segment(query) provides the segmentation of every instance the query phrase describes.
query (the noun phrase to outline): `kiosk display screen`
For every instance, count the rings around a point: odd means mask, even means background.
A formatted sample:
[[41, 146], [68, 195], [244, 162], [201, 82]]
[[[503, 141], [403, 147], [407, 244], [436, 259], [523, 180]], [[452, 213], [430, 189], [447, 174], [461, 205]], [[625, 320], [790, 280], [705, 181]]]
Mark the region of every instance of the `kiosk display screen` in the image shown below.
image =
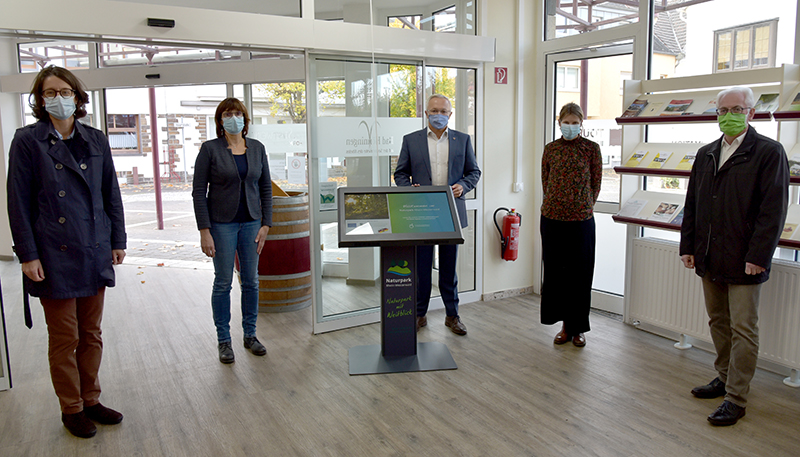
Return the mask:
[[401, 187], [339, 188], [339, 243], [340, 247], [371, 246], [394, 244], [406, 244], [410, 241], [414, 244], [463, 244], [460, 225], [451, 189], [447, 186], [427, 186], [425, 187]]

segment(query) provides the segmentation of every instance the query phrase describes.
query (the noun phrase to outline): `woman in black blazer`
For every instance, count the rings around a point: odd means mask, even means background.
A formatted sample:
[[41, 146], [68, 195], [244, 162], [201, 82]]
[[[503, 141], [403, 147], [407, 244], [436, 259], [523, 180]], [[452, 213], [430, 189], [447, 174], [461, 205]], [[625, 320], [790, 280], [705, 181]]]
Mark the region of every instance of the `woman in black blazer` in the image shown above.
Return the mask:
[[258, 313], [258, 269], [259, 257], [272, 223], [272, 193], [269, 167], [265, 147], [259, 141], [246, 137], [250, 120], [246, 107], [237, 98], [227, 98], [218, 105], [215, 116], [217, 138], [203, 143], [196, 161], [192, 192], [196, 219], [201, 238], [201, 248], [206, 255], [213, 258], [215, 276], [212, 292], [212, 310], [218, 338], [219, 359], [223, 363], [232, 363], [234, 359], [230, 333], [230, 295], [235, 258], [238, 254], [242, 293], [241, 302], [244, 347], [260, 357], [266, 354], [266, 348], [256, 337], [256, 324]]

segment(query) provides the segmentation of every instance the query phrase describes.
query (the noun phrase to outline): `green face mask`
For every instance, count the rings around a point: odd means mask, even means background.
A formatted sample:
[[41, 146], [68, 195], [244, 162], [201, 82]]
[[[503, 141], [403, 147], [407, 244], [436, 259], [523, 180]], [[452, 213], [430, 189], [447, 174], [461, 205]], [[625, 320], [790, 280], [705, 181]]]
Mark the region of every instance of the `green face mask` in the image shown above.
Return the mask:
[[745, 130], [747, 122], [747, 113], [736, 114], [729, 111], [725, 116], [718, 116], [719, 129], [726, 135], [731, 136], [736, 136]]

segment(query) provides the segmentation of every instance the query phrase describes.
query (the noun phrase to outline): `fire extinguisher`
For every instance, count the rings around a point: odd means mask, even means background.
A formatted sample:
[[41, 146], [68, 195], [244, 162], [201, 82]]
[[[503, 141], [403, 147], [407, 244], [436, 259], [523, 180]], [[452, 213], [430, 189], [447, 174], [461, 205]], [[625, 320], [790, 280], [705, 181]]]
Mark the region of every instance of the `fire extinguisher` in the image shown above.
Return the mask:
[[[510, 209], [502, 207], [497, 209], [494, 213], [493, 219], [501, 238], [501, 254], [503, 259], [507, 261], [513, 261], [517, 259], [518, 255], [519, 231], [522, 215], [513, 208], [509, 210]], [[508, 213], [503, 217], [503, 227], [501, 231], [496, 219], [496, 215], [501, 209]]]

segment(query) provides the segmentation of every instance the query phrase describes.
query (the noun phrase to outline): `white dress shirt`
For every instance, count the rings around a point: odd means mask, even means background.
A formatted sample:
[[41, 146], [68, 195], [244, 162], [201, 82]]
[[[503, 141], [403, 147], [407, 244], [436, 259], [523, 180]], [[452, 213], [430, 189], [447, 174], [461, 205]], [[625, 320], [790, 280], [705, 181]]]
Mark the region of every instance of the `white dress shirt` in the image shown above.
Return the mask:
[[719, 162], [718, 171], [726, 162], [736, 151], [741, 144], [743, 140], [746, 135], [746, 129], [745, 132], [734, 139], [732, 143], [728, 144], [724, 137], [722, 138], [721, 143], [720, 164]]
[[431, 168], [432, 185], [448, 185], [449, 140], [448, 139], [449, 129], [445, 129], [440, 138], [437, 138], [435, 134], [428, 125], [427, 132], [428, 146]]

